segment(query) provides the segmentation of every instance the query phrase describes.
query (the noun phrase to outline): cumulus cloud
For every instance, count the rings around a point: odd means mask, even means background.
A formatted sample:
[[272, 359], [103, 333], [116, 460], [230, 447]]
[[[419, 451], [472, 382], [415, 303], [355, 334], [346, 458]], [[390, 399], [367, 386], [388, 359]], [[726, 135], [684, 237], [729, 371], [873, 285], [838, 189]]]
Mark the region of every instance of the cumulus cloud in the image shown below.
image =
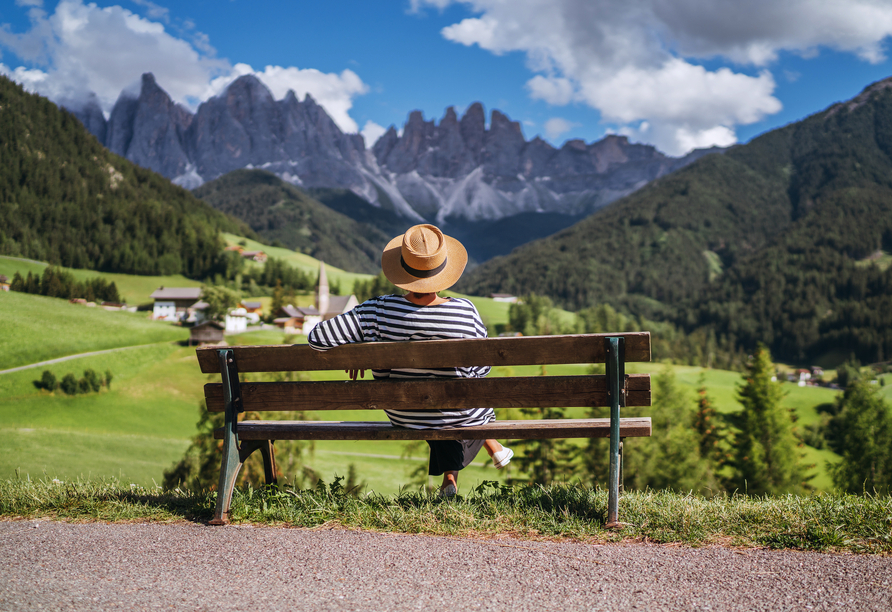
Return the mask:
[[562, 135], [579, 126], [580, 124], [568, 121], [559, 117], [555, 117], [547, 120], [544, 125], [545, 134], [548, 139], [554, 141]]
[[[51, 16], [39, 8], [29, 9], [31, 29], [22, 33], [13, 33], [7, 25], [0, 25], [0, 45], [36, 67], [0, 67], [5, 73], [29, 89], [59, 102], [83, 100], [93, 91], [106, 113], [110, 110], [121, 91], [137, 82], [143, 72], [152, 72], [160, 86], [175, 100], [194, 110], [199, 103], [220, 92], [239, 75], [254, 73], [280, 100], [290, 88], [302, 99], [309, 93], [320, 103], [343, 131], [354, 133], [358, 131], [357, 123], [349, 116], [353, 98], [366, 92], [368, 88], [354, 72], [345, 70], [339, 74], [327, 74], [313, 69], [273, 66], [257, 71], [247, 64], [231, 65], [227, 60], [216, 58], [216, 53], [205, 35], [193, 32], [191, 43], [172, 35], [159, 20], [169, 21], [168, 11], [148, 0], [135, 0], [135, 4], [144, 8], [151, 19], [140, 16], [120, 6], [100, 7], [77, 0], [61, 0]], [[18, 0], [20, 4], [35, 5], [35, 0]]]
[[375, 143], [387, 130], [382, 126], [370, 120], [368, 120], [360, 133], [361, 133], [364, 138], [367, 149], [368, 148], [372, 147]]
[[[526, 84], [530, 96], [556, 106], [582, 102], [600, 111], [603, 121], [617, 125], [617, 132], [643, 135], [640, 127], [645, 121], [647, 139], [669, 153], [681, 154], [693, 147], [733, 144], [736, 126], [752, 123], [782, 109], [774, 95], [775, 81], [768, 68], [782, 50], [810, 57], [824, 48], [853, 53], [868, 62], [885, 60], [884, 40], [892, 33], [892, 3], [873, 0], [746, 0], [727, 1], [700, 0], [452, 0], [467, 7], [476, 15], [443, 28], [444, 38], [466, 46], [476, 45], [497, 55], [517, 51], [525, 53], [528, 67], [535, 74]], [[730, 66], [709, 71], [697, 63], [706, 60], [725, 60]], [[448, 0], [413, 0], [413, 8], [427, 4], [443, 10]]]
[[339, 74], [323, 73], [315, 69], [301, 69], [294, 67], [268, 66], [262, 71], [257, 71], [247, 64], [237, 63], [230, 71], [211, 80], [202, 95], [203, 100], [219, 94], [232, 82], [243, 75], [254, 74], [270, 91], [275, 99], [283, 99], [290, 89], [303, 101], [308, 93], [322, 106], [342, 131], [355, 134], [359, 131], [356, 123], [349, 115], [349, 111], [352, 107], [354, 97], [366, 93], [369, 89], [353, 71], [346, 69]]

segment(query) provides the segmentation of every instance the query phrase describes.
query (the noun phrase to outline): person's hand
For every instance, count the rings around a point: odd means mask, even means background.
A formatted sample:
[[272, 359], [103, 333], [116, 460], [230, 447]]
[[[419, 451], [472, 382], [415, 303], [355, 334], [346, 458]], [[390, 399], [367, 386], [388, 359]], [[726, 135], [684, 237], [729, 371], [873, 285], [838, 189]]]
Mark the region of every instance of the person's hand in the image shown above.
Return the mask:
[[344, 370], [348, 375], [350, 379], [355, 381], [358, 378], [364, 378], [365, 369], [360, 370], [356, 369]]

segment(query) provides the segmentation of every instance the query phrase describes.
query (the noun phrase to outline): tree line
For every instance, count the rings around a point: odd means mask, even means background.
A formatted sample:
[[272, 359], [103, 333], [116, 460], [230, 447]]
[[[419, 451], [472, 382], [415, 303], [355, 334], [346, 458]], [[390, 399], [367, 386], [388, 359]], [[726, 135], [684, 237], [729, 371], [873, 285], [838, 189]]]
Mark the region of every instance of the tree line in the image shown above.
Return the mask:
[[120, 303], [121, 299], [116, 284], [100, 276], [94, 277], [81, 282], [77, 281], [72, 273], [51, 265], [46, 267], [41, 275], [34, 275], [29, 271], [26, 277], [22, 277], [18, 271], [15, 272], [10, 284], [10, 290], [26, 293], [66, 299], [84, 299], [89, 302], [105, 302]]

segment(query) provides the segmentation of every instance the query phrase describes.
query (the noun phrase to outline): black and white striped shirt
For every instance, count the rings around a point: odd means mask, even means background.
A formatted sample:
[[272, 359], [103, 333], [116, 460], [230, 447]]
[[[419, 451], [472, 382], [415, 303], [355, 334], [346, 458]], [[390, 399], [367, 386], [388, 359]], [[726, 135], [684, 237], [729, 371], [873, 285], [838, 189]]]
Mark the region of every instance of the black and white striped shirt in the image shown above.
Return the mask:
[[[424, 306], [414, 304], [403, 296], [385, 295], [368, 300], [348, 312], [318, 324], [309, 334], [308, 340], [311, 347], [318, 350], [327, 350], [344, 344], [360, 342], [426, 340], [466, 338], [486, 338], [487, 332], [474, 305], [468, 299], [452, 298], [441, 304]], [[444, 411], [420, 411], [387, 410], [387, 415], [395, 426], [418, 429], [441, 428], [480, 425], [496, 419], [491, 407], [464, 410]], [[486, 376], [491, 368], [487, 366], [453, 368], [372, 370], [375, 379], [398, 378], [477, 378]]]

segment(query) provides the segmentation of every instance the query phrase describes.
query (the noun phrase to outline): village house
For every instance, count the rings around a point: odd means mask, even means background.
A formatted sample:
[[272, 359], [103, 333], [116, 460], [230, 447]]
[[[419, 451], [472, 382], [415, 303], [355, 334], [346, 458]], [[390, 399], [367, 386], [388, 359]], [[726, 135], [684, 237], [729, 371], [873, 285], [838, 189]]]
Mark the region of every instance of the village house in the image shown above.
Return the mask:
[[224, 339], [224, 326], [218, 322], [212, 321], [207, 321], [191, 328], [190, 333], [189, 346], [207, 344], [225, 344]]
[[285, 306], [280, 309], [274, 323], [288, 333], [300, 333], [306, 335], [321, 321], [330, 319], [338, 315], [349, 311], [358, 305], [358, 301], [355, 295], [343, 296], [331, 295], [324, 262], [320, 262], [319, 282], [317, 287], [315, 299], [315, 307], [297, 307], [290, 305]]
[[262, 263], [267, 261], [267, 255], [262, 251], [250, 251], [244, 250], [240, 252], [240, 253], [243, 258], [250, 259], [254, 261]]
[[288, 305], [281, 308], [278, 313], [280, 316], [272, 321], [287, 334], [295, 334], [299, 333], [306, 334], [322, 320], [321, 315], [315, 307], [296, 307], [292, 305]]
[[5, 291], [10, 291], [10, 281], [8, 277], [4, 275], [0, 275], [0, 290]]
[[238, 308], [244, 309], [248, 320], [252, 324], [258, 324], [263, 315], [262, 308], [262, 302], [258, 301], [244, 301], [238, 304]]
[[490, 294], [490, 298], [497, 302], [502, 302], [514, 304], [520, 302], [516, 296], [510, 294], [496, 293]]
[[[201, 298], [201, 287], [185, 288], [166, 288], [161, 286], [149, 296], [154, 300], [152, 319], [177, 322], [194, 315], [196, 311], [194, 307]], [[188, 309], [192, 309], [192, 313], [187, 313]]]

